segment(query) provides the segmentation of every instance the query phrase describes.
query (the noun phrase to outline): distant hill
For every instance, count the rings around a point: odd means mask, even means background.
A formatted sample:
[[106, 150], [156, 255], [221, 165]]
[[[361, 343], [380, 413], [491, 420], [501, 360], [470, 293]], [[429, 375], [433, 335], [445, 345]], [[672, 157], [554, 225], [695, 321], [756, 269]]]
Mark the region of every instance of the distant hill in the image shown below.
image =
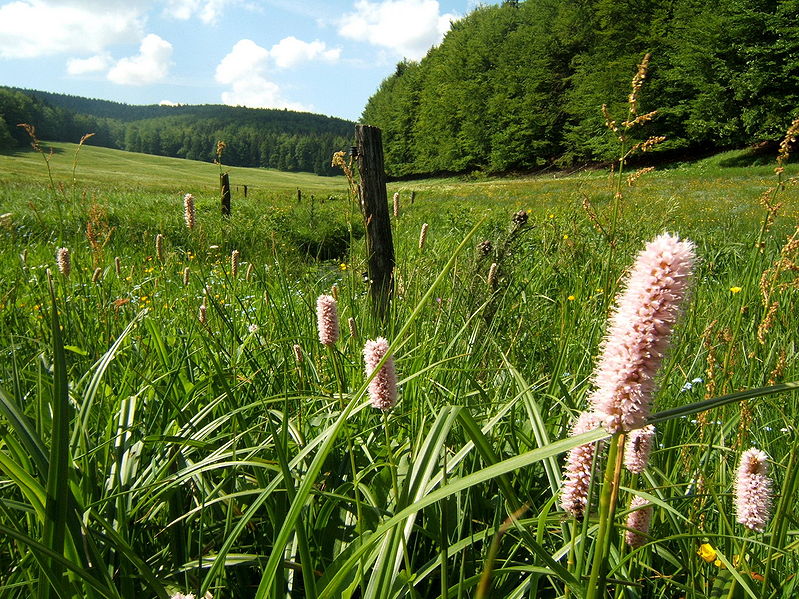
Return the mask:
[[134, 105], [35, 90], [0, 87], [0, 148], [26, 145], [29, 141], [25, 132], [15, 125], [26, 122], [35, 126], [40, 137], [47, 140], [76, 142], [86, 133], [96, 134], [85, 143], [93, 145], [157, 155], [208, 161], [215, 159], [218, 140], [227, 144], [222, 157], [223, 164], [234, 166], [266, 167], [295, 172], [303, 171], [323, 175], [341, 174], [330, 166], [332, 153], [350, 146], [355, 123], [334, 117], [276, 109], [257, 109], [219, 105]]

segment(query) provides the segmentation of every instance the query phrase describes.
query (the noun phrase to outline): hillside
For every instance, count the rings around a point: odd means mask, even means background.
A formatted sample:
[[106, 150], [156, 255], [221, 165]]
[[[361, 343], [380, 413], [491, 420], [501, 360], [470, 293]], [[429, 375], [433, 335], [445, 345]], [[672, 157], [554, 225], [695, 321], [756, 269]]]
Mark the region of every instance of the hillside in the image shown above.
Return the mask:
[[35, 126], [40, 137], [45, 140], [76, 142], [86, 133], [95, 133], [86, 144], [164, 156], [210, 161], [216, 157], [216, 143], [221, 140], [227, 144], [222, 161], [227, 165], [272, 168], [285, 171], [303, 171], [323, 175], [339, 174], [329, 165], [332, 152], [349, 146], [354, 124], [337, 118], [285, 110], [257, 109], [216, 105], [187, 106], [135, 106], [113, 102], [31, 90], [0, 88], [0, 149], [28, 145], [28, 139], [24, 131], [15, 126], [19, 123], [28, 123]]
[[[218, 196], [219, 168], [205, 162], [157, 156], [98, 147], [59, 142], [45, 144], [43, 149], [48, 153], [52, 150], [49, 167], [56, 181], [68, 182], [72, 180], [74, 164], [76, 180], [91, 189], [109, 190], [119, 188], [130, 190], [144, 189], [170, 193], [204, 193], [214, 197]], [[250, 195], [266, 192], [286, 192], [287, 196], [295, 196], [297, 188], [309, 193], [346, 192], [347, 186], [343, 177], [322, 177], [307, 173], [287, 173], [270, 169], [237, 167], [227, 168], [235, 198], [243, 195], [243, 185], [247, 185]], [[41, 156], [28, 147], [12, 153], [0, 154], [0, 184], [17, 183], [22, 180], [31, 183], [38, 182], [44, 184], [48, 183], [48, 171]]]
[[[667, 138], [654, 149], [670, 157], [746, 146], [757, 142], [780, 140], [799, 108], [799, 38], [796, 34], [799, 5], [796, 1], [726, 2], [719, 0], [599, 0], [585, 3], [568, 0], [527, 0], [480, 7], [453, 25], [443, 42], [419, 62], [401, 62], [370, 99], [363, 113], [363, 121], [383, 128], [387, 167], [393, 176], [478, 170], [503, 172], [608, 160], [619, 157], [618, 134], [629, 137], [627, 148], [654, 135]], [[622, 125], [630, 119], [630, 83], [646, 52], [652, 55], [635, 107], [637, 116], [657, 110], [655, 117], [628, 130]], [[604, 103], [620, 131], [610, 132], [601, 108]]]

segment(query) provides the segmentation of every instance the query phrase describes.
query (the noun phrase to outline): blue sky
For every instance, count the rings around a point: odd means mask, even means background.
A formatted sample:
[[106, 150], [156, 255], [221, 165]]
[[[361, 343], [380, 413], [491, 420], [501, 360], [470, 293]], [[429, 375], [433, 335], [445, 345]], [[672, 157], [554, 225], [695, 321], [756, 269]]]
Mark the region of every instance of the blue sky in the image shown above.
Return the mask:
[[0, 0], [0, 84], [111, 100], [133, 104], [176, 103], [191, 104], [218, 103], [303, 110], [357, 120], [369, 97], [401, 58], [418, 59], [441, 40], [451, 21], [462, 17], [478, 4], [473, 0]]

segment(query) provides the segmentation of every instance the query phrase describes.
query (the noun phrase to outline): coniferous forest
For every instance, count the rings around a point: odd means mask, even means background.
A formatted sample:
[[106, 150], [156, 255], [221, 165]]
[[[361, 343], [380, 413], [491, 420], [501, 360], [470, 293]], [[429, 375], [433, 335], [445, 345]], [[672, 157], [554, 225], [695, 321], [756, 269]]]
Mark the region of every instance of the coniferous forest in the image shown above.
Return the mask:
[[340, 174], [340, 170], [331, 167], [332, 152], [349, 147], [354, 124], [343, 119], [285, 110], [244, 108], [218, 105], [136, 106], [119, 103], [37, 91], [19, 90], [0, 87], [0, 149], [26, 146], [30, 143], [27, 133], [16, 125], [23, 122], [35, 125], [38, 137], [45, 140], [77, 142], [85, 133], [95, 133], [86, 143], [99, 146], [157, 155], [207, 161], [214, 160], [217, 141], [226, 141], [223, 163], [232, 166], [264, 167], [287, 171], [301, 171], [324, 175]]
[[799, 110], [799, 2], [792, 0], [533, 0], [480, 7], [454, 24], [439, 47], [433, 49], [419, 62], [401, 62], [367, 103], [362, 120], [382, 128], [388, 169], [392, 176], [469, 171], [508, 172], [607, 160], [617, 155], [617, 145], [600, 107], [606, 103], [611, 117], [621, 125], [626, 117], [631, 78], [646, 52], [652, 57], [638, 112], [659, 111], [640, 131], [640, 137], [666, 136], [656, 149], [668, 159], [778, 140]]

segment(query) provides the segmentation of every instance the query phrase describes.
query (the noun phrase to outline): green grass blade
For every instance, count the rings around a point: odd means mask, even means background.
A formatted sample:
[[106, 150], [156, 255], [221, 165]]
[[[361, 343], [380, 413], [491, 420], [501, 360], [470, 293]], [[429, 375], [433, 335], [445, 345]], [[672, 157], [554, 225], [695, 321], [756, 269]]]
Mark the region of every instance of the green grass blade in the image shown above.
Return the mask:
[[[52, 414], [52, 428], [46, 489], [46, 517], [43, 528], [43, 544], [54, 553], [63, 556], [65, 541], [66, 525], [69, 497], [69, 487], [68, 482], [70, 458], [69, 432], [70, 428], [71, 410], [69, 402], [65, 352], [63, 346], [55, 292], [51, 280], [50, 289], [52, 312], [51, 316], [53, 344], [53, 388], [51, 408]], [[63, 577], [63, 565], [60, 561], [47, 558], [45, 569], [49, 571], [48, 579], [58, 581]], [[48, 599], [51, 591], [50, 585], [40, 585], [40, 599]]]

